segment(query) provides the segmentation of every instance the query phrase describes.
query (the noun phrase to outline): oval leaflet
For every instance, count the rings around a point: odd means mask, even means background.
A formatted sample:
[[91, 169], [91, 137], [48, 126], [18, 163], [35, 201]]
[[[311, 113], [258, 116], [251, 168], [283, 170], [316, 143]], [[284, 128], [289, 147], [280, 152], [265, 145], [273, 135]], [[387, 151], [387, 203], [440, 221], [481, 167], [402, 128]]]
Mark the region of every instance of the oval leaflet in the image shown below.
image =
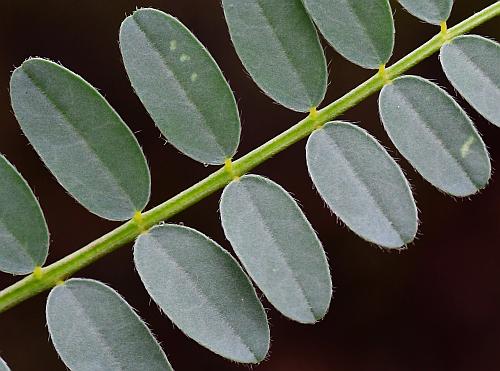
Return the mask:
[[154, 9], [139, 9], [123, 21], [120, 30], [120, 48], [127, 73], [135, 91], [158, 127], [172, 145], [191, 158], [206, 164], [223, 164], [225, 159], [233, 156], [239, 143], [240, 133], [240, 122], [235, 100], [230, 88], [215, 61], [204, 47], [186, 27], [174, 17]]
[[210, 239], [199, 232], [187, 227], [166, 224], [154, 227], [147, 233], [141, 235], [136, 241], [134, 249], [134, 257], [135, 265], [141, 279], [149, 294], [167, 315], [185, 334], [212, 351], [226, 358], [243, 363], [256, 363], [263, 360], [269, 348], [269, 328], [264, 310], [248, 278], [231, 255]]
[[48, 253], [49, 237], [47, 225], [39, 204], [28, 184], [11, 164], [0, 154], [0, 271], [15, 274], [27, 274], [32, 272], [36, 266], [42, 266], [45, 262]]
[[482, 115], [493, 124], [500, 127], [500, 45], [493, 41], [477, 35], [468, 35], [455, 38], [450, 42], [443, 45], [440, 54], [440, 58], [441, 64], [446, 75], [456, 90]]
[[311, 226], [296, 203], [286, 191], [274, 182], [256, 175], [247, 175], [229, 184], [224, 190], [221, 198], [220, 209], [224, 231], [234, 250], [249, 274], [273, 305], [288, 318], [304, 323], [314, 323], [326, 314], [331, 300], [332, 286], [327, 260], [320, 242]]
[[311, 178], [319, 193], [334, 213], [352, 230], [366, 240], [388, 248], [399, 248], [413, 240], [417, 230], [417, 209], [407, 181], [399, 167], [380, 144], [364, 130], [348, 123], [340, 122], [332, 122], [317, 130], [309, 137], [306, 148], [307, 165]]
[[353, 63], [365, 68], [375, 69], [388, 62], [392, 54], [394, 43], [394, 25], [391, 8], [388, 0], [304, 0], [305, 6], [322, 34], [338, 53]]
[[65, 189], [88, 210], [104, 218], [112, 220], [125, 220], [131, 218], [135, 212], [144, 208], [149, 199], [150, 189], [150, 174], [143, 154], [137, 141], [130, 130], [97, 90], [77, 75], [65, 68], [48, 60], [34, 58], [26, 61], [13, 72], [10, 83], [10, 91], [13, 108], [22, 130], [49, 169]]
[[296, 111], [305, 112], [318, 105], [323, 99], [326, 92], [327, 79], [326, 60], [315, 29], [300, 0], [275, 0], [271, 1], [253, 0], [222, 0], [223, 7], [231, 38], [239, 57], [252, 78], [261, 89], [279, 104]]
[[461, 108], [447, 93], [432, 82], [416, 76], [404, 76], [394, 80], [391, 84], [384, 86], [381, 92], [379, 102], [380, 115], [384, 126], [389, 136], [399, 151], [426, 180], [441, 190], [455, 196], [467, 196], [475, 193], [486, 185], [491, 175], [491, 169], [489, 157], [484, 144], [473, 124]]
[[163, 371], [172, 369], [165, 355], [148, 328], [129, 305], [114, 290], [100, 282], [87, 279], [71, 279], [66, 282], [53, 288], [48, 297], [46, 314], [49, 333], [58, 353], [68, 368], [80, 371], [113, 370], [117, 369], [134, 371], [139, 370]]
[[399, 0], [399, 2], [409, 13], [422, 20], [431, 24], [438, 25], [442, 22], [446, 21], [449, 17], [453, 6], [453, 0]]

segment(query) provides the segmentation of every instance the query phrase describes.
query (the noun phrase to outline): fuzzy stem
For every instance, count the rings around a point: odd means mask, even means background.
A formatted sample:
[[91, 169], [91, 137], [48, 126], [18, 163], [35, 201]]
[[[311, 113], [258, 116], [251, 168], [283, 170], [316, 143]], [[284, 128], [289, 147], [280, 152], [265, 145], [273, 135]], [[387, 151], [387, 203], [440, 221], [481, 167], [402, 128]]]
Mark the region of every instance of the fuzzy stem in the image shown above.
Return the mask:
[[[0, 292], [0, 313], [37, 294], [53, 287], [68, 277], [102, 257], [133, 240], [139, 235], [160, 222], [168, 219], [224, 187], [236, 177], [243, 175], [271, 157], [304, 138], [326, 122], [335, 118], [382, 88], [384, 84], [400, 75], [439, 50], [443, 43], [465, 33], [500, 14], [500, 0], [463, 21], [447, 31], [446, 40], [439, 34], [391, 66], [367, 80], [334, 102], [308, 116], [284, 132], [237, 160], [219, 169], [203, 180], [154, 208], [135, 217], [98, 239], [60, 260], [44, 268], [37, 267], [35, 272]], [[227, 171], [229, 165], [231, 172]]]

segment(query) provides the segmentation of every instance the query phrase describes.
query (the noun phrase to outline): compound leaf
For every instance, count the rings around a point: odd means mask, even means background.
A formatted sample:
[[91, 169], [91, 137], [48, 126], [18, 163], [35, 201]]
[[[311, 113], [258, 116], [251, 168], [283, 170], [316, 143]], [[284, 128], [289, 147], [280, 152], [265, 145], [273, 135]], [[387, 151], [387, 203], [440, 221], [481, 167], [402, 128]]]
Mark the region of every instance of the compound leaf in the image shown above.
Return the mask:
[[223, 7], [231, 38], [238, 54], [243, 64], [255, 82], [263, 91], [280, 104], [292, 110], [304, 112], [317, 105], [323, 100], [326, 90], [327, 74], [325, 57], [316, 31], [300, 0], [275, 0], [271, 1], [255, 0], [222, 0]]
[[120, 31], [120, 48], [128, 76], [137, 94], [156, 124], [169, 142], [183, 153], [196, 160], [208, 164], [223, 164], [225, 159], [233, 156], [239, 143], [240, 133], [240, 122], [235, 100], [230, 88], [215, 61], [204, 47], [186, 27], [174, 17], [154, 9], [139, 9], [123, 21]]
[[444, 72], [456, 90], [481, 114], [493, 124], [500, 126], [500, 46], [498, 43], [476, 35], [468, 35], [455, 38], [451, 42], [447, 43], [441, 48], [440, 59]]
[[352, 230], [366, 240], [388, 248], [398, 248], [412, 241], [416, 235], [417, 225], [417, 212], [414, 200], [407, 181], [398, 165], [378, 142], [364, 130], [348, 123], [340, 122], [333, 122], [312, 133], [307, 143], [306, 150], [307, 165], [310, 175], [319, 193], [334, 213]]
[[10, 84], [10, 91], [13, 109], [23, 131], [48, 168], [68, 192], [87, 209], [104, 218], [112, 220], [124, 220], [132, 217], [135, 211], [143, 209], [148, 201], [150, 192], [150, 174], [143, 154], [135, 138], [130, 130], [98, 91], [77, 75], [65, 68], [48, 60], [34, 58], [26, 61], [13, 72]]
[[438, 25], [449, 18], [452, 8], [453, 4], [453, 0], [399, 0], [399, 2], [409, 13], [422, 20], [431, 24]]
[[24, 274], [31, 273], [36, 266], [42, 266], [47, 258], [49, 239], [48, 229], [42, 211], [36, 198], [26, 182], [13, 166], [0, 154], [0, 270], [6, 272], [14, 274]]
[[48, 295], [46, 313], [49, 333], [59, 355], [68, 368], [75, 371], [118, 370], [150, 370], [154, 371], [172, 370], [167, 358], [147, 327], [134, 311], [119, 294], [109, 287], [100, 282], [87, 279], [71, 279], [63, 284], [55, 287]]
[[350, 61], [365, 68], [373, 69], [388, 62], [392, 54], [394, 43], [394, 25], [391, 8], [388, 0], [304, 0], [305, 6], [322, 34], [338, 53]]
[[320, 242], [311, 226], [296, 203], [288, 193], [277, 184], [260, 176], [248, 175], [227, 185], [222, 195], [220, 207], [223, 228], [227, 237], [246, 270], [271, 303], [288, 318], [304, 323], [314, 323], [326, 314], [331, 300], [332, 286], [326, 257]]
[[3, 359], [1, 357], [0, 359], [0, 371], [10, 371], [10, 369]]
[[140, 236], [135, 243], [134, 254], [134, 261], [142, 282], [153, 299], [167, 315], [185, 334], [212, 351], [231, 360], [246, 363], [256, 363], [264, 359], [269, 347], [269, 329], [265, 313], [248, 278], [231, 255], [207, 237], [191, 228], [173, 225], [162, 225], [153, 228], [147, 233]]
[[491, 175], [490, 160], [484, 144], [470, 119], [457, 103], [447, 93], [432, 82], [416, 76], [405, 76], [396, 79], [382, 89], [379, 101], [380, 114], [385, 128], [394, 144], [405, 158], [409, 161], [424, 178], [436, 187], [445, 192], [455, 196], [467, 196], [473, 194], [486, 185]]

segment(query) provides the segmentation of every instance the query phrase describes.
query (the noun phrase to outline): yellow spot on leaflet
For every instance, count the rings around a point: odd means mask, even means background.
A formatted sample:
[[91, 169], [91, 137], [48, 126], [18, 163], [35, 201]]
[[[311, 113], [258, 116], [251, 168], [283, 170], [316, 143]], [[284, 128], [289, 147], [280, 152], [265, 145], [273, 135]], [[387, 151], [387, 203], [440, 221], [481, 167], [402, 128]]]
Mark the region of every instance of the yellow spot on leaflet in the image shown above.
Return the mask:
[[474, 136], [470, 136], [463, 144], [460, 149], [460, 151], [462, 158], [464, 158], [469, 154], [471, 145], [473, 144], [475, 140]]
[[232, 160], [230, 158], [226, 158], [224, 164], [224, 168], [228, 174], [232, 177], [232, 179], [236, 181], [239, 180], [239, 176], [234, 172]]
[[190, 56], [186, 54], [181, 54], [180, 59], [181, 62], [185, 62], [190, 60]]
[[177, 44], [176, 40], [171, 40], [170, 43], [170, 47], [169, 47], [171, 51], [173, 51], [177, 49]]
[[192, 73], [190, 78], [192, 82], [195, 82], [196, 81], [198, 77], [197, 73]]
[[33, 276], [37, 279], [41, 279], [43, 275], [43, 270], [41, 266], [36, 266], [33, 271]]
[[56, 286], [59, 286], [64, 285], [65, 281], [63, 280], [59, 280], [57, 281], [56, 282]]

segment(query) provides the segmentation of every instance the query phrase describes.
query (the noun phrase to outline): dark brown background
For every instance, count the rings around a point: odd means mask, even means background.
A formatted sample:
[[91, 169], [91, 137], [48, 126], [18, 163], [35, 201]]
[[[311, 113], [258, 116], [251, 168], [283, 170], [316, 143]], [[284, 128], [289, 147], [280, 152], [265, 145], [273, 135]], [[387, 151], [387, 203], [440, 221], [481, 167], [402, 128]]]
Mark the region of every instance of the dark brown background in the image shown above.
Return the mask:
[[[500, 175], [495, 173], [487, 189], [470, 199], [454, 199], [442, 194], [425, 182], [404, 161], [400, 161], [413, 185], [420, 212], [421, 226], [418, 240], [405, 251], [388, 253], [366, 243], [338, 223], [315, 192], [306, 171], [303, 141], [258, 168], [256, 172], [279, 182], [299, 199], [306, 214], [318, 232], [330, 260], [335, 290], [330, 312], [322, 322], [313, 326], [300, 325], [284, 318], [265, 301], [272, 328], [272, 345], [269, 359], [257, 367], [263, 370], [498, 370], [500, 359]], [[51, 247], [48, 263], [54, 262], [117, 226], [87, 212], [66, 194], [44, 167], [21, 132], [9, 106], [8, 83], [11, 71], [29, 56], [43, 56], [60, 62], [85, 78], [102, 92], [136, 133], [151, 166], [153, 180], [151, 206], [169, 198], [213, 171], [193, 161], [166, 145], [129, 85], [120, 57], [117, 40], [120, 22], [137, 7], [152, 6], [175, 15], [191, 29], [213, 54], [235, 92], [242, 116], [243, 130], [239, 154], [243, 154], [286, 129], [302, 117], [275, 104], [261, 93], [244, 71], [231, 45], [219, 1], [201, 0], [114, 1], [108, 0], [48, 1], [3, 0], [0, 13], [0, 150], [23, 173], [39, 198], [51, 231]], [[128, 245], [77, 274], [101, 280], [119, 291], [150, 325], [162, 343], [174, 367], [179, 370], [223, 370], [248, 369], [218, 357], [184, 336], [151, 303], [133, 268], [131, 249]], [[44, 318], [45, 293], [0, 315], [0, 353], [15, 370], [65, 370], [49, 340]], [[397, 33], [394, 61], [421, 44], [439, 30], [435, 27], [419, 22], [393, 3]], [[217, 194], [177, 216], [173, 222], [181, 222], [198, 229], [229, 248], [220, 227]], [[330, 88], [325, 102], [331, 102], [372, 74], [349, 63], [327, 47], [330, 64]], [[377, 111], [377, 97], [373, 96], [341, 117], [358, 123], [374, 134], [399, 158], [381, 128]], [[500, 131], [465, 105], [489, 147], [494, 167], [500, 159]], [[435, 80], [453, 94], [440, 69], [437, 57], [433, 56], [409, 72]], [[457, 0], [449, 24], [454, 24], [494, 1]], [[491, 21], [474, 32], [499, 38], [498, 21]], [[15, 282], [16, 278], [0, 273], [0, 288]]]

